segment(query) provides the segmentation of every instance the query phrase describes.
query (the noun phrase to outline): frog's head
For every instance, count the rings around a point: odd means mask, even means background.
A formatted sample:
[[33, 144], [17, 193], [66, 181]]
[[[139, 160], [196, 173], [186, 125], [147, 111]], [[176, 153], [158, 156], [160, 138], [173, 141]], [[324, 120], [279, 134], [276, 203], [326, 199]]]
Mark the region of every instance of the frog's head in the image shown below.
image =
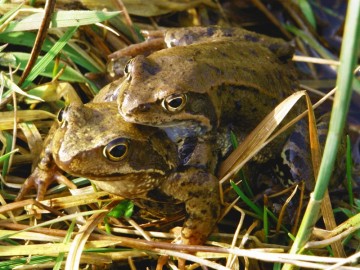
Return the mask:
[[126, 78], [120, 85], [118, 99], [119, 111], [126, 121], [153, 126], [160, 127], [167, 130], [172, 129], [174, 133], [180, 134], [197, 127], [197, 134], [206, 132], [212, 129], [218, 125], [219, 113], [219, 105], [218, 91], [210, 91], [211, 87], [217, 84], [217, 79], [221, 71], [202, 59], [202, 52], [189, 46], [187, 47], [176, 47], [156, 52], [147, 57], [142, 56], [138, 56], [129, 61], [125, 69]]
[[106, 191], [130, 198], [154, 188], [161, 183], [162, 179], [177, 165], [177, 149], [159, 130], [149, 127], [143, 127], [125, 122], [119, 114], [115, 103], [90, 103], [85, 105], [72, 105], [66, 108], [62, 113], [60, 126], [54, 135], [52, 149], [56, 164], [65, 171], [71, 174], [95, 180], [97, 185]]

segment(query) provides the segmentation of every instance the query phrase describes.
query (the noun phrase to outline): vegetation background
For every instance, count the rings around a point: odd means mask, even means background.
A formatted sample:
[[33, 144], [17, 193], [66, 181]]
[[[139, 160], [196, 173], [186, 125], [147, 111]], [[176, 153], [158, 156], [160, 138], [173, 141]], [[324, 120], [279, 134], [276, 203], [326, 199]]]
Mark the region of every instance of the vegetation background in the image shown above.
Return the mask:
[[[134, 269], [155, 268], [158, 254], [188, 258], [190, 270], [201, 264], [216, 269], [285, 269], [295, 267], [322, 269], [358, 269], [359, 263], [360, 214], [359, 188], [360, 140], [359, 134], [360, 104], [360, 70], [354, 71], [359, 62], [359, 46], [360, 34], [359, 1], [294, 0], [290, 1], [253, 0], [139, 1], [132, 0], [114, 1], [12, 1], [0, 0], [0, 164], [1, 168], [0, 247], [0, 269], [31, 269], [38, 268], [67, 269], [89, 268], [98, 269]], [[315, 200], [308, 205], [308, 195], [304, 199], [304, 207], [298, 222], [289, 226], [279, 212], [273, 214], [277, 201], [263, 193], [253, 197], [239, 189], [241, 209], [235, 207], [219, 224], [218, 230], [210, 239], [209, 245], [197, 249], [197, 257], [180, 251], [177, 246], [168, 242], [175, 237], [168, 229], [178, 224], [172, 220], [142, 220], [141, 229], [134, 222], [140, 220], [137, 209], [133, 212], [131, 203], [100, 191], [93, 191], [87, 179], [77, 178], [72, 181], [79, 187], [72, 193], [62, 185], [52, 185], [44, 201], [36, 202], [32, 194], [19, 202], [14, 199], [41, 151], [44, 139], [59, 110], [75, 99], [87, 102], [105, 85], [121, 75], [123, 66], [129, 58], [120, 58], [116, 52], [145, 39], [140, 30], [154, 30], [166, 27], [186, 27], [195, 25], [239, 26], [250, 30], [291, 41], [296, 48], [296, 63], [302, 88], [309, 91], [313, 104], [337, 85], [338, 91], [334, 99], [330, 98], [321, 107], [321, 111], [333, 111], [329, 146], [325, 148], [323, 161], [317, 160], [320, 183], [315, 191]], [[316, 215], [321, 205], [317, 202], [325, 194], [337, 149], [337, 139], [344, 125], [348, 129], [347, 160], [347, 175], [343, 185], [330, 189], [331, 204], [329, 217], [322, 212], [326, 223], [333, 213], [336, 226], [331, 230], [324, 231], [324, 221]], [[107, 215], [106, 211], [116, 204], [116, 210]], [[150, 243], [142, 240], [150, 238], [156, 241]], [[317, 226], [314, 232], [308, 229], [313, 225]], [[171, 260], [168, 267], [176, 267]], [[307, 205], [309, 214], [303, 214]], [[308, 256], [296, 255], [300, 251]]]

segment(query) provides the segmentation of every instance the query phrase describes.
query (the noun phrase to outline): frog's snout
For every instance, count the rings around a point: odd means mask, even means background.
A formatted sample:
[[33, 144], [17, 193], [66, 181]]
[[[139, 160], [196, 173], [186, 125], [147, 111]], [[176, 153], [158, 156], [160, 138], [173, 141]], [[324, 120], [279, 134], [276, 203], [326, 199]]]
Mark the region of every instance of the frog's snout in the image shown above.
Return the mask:
[[[118, 111], [121, 116], [128, 122], [134, 122], [134, 111], [138, 109], [139, 108], [130, 108], [126, 106], [125, 107], [123, 103], [119, 103], [121, 104], [118, 104]], [[145, 111], [145, 108], [144, 109]]]

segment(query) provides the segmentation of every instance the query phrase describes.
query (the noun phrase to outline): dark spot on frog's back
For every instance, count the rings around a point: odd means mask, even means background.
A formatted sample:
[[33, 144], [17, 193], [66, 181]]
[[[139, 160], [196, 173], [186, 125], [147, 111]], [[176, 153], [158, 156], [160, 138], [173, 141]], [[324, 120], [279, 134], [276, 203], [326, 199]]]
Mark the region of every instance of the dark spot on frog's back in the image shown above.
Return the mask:
[[188, 95], [188, 99], [192, 101], [185, 107], [186, 112], [191, 114], [198, 115], [205, 115], [208, 120], [209, 118], [211, 126], [216, 126], [217, 124], [217, 117], [214, 106], [208, 95], [205, 95], [196, 93], [192, 93]]
[[207, 30], [207, 36], [212, 36], [213, 35], [215, 31], [214, 32], [214, 27], [208, 27]]
[[242, 72], [245, 73], [246, 73], [256, 76], [257, 74], [256, 70], [250, 68], [244, 67], [246, 68], [241, 68]]
[[225, 58], [230, 58], [228, 54], [227, 55], [226, 51], [220, 51], [220, 55]]
[[217, 219], [219, 210], [219, 206], [217, 202], [209, 202], [210, 207], [211, 211], [212, 214], [214, 219]]
[[[222, 69], [214, 65], [207, 63], [204, 65], [202, 66], [208, 69], [207, 70], [211, 72], [211, 71], [215, 71], [215, 74], [219, 76], [222, 76], [224, 72]], [[206, 74], [205, 72], [204, 74]]]
[[156, 74], [161, 70], [160, 66], [155, 63], [156, 62], [151, 61], [148, 59], [143, 59], [145, 60], [141, 62], [141, 66], [142, 70], [151, 75], [155, 75]]
[[245, 34], [244, 37], [245, 40], [253, 42], [259, 42], [259, 38], [258, 37], [253, 35]]
[[[291, 134], [290, 140], [294, 142], [298, 145], [302, 147], [302, 148], [306, 147], [307, 143], [305, 140], [304, 134], [303, 134], [299, 132], [293, 131]], [[306, 123], [302, 122], [305, 129], [307, 128]]]
[[268, 47], [268, 49], [274, 53], [275, 53], [281, 48], [280, 44], [274, 43], [272, 45], [271, 43]]
[[188, 194], [189, 197], [194, 198], [200, 198], [204, 195], [203, 192], [199, 191], [189, 191]]

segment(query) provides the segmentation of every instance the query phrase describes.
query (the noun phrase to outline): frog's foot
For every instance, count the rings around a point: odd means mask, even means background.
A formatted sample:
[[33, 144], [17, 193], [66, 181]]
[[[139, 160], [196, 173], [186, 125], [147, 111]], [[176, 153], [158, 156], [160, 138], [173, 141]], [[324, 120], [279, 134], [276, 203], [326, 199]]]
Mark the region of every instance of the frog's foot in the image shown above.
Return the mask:
[[[194, 198], [186, 202], [186, 210], [189, 215], [185, 221], [181, 233], [181, 243], [188, 245], [201, 245], [205, 243], [208, 237], [212, 231], [215, 225], [219, 215], [220, 205], [215, 205], [205, 199]], [[206, 196], [211, 196], [209, 192]]]
[[169, 256], [165, 255], [160, 255], [162, 256], [159, 256], [156, 267], [156, 270], [162, 270], [164, 265], [168, 262]]
[[38, 167], [34, 170], [32, 174], [27, 178], [22, 187], [16, 199], [16, 200], [20, 200], [33, 188], [37, 189], [37, 194], [36, 199], [40, 201], [44, 199], [48, 186], [55, 181], [59, 183], [59, 184], [63, 184], [67, 186], [72, 189], [76, 189], [76, 185], [64, 176], [57, 166], [53, 166], [52, 168], [42, 169]]
[[[169, 259], [169, 256], [167, 255], [161, 255], [158, 259], [156, 267], [156, 270], [162, 270], [165, 265], [166, 265]], [[186, 260], [181, 258], [178, 258], [178, 269], [181, 270], [185, 270], [186, 268], [185, 269], [186, 264]]]
[[199, 168], [189, 167], [175, 173], [162, 185], [164, 192], [185, 203], [187, 217], [184, 223], [182, 231], [182, 244], [195, 245], [200, 245], [206, 242], [207, 238], [212, 231], [216, 223], [220, 213], [220, 204], [218, 180], [215, 176]]

